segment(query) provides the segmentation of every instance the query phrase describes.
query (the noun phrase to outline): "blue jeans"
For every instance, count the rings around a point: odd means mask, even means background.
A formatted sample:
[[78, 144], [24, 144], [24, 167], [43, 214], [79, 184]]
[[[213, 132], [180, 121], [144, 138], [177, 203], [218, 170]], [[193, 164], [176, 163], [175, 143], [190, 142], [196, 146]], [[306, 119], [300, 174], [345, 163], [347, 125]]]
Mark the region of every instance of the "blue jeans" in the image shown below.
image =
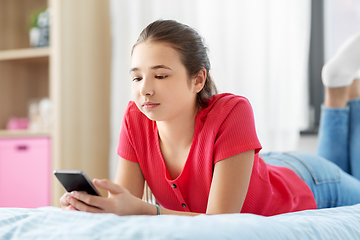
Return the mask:
[[351, 205], [360, 203], [360, 105], [360, 99], [354, 99], [348, 102], [348, 106], [344, 108], [329, 108], [322, 106], [321, 118], [319, 129], [319, 135], [318, 156], [306, 153], [299, 153], [295, 152], [287, 153], [275, 153], [261, 154], [262, 158], [269, 164], [287, 167], [291, 169], [305, 181], [313, 192], [318, 208], [324, 208]]
[[307, 153], [293, 152], [286, 153], [269, 153], [261, 154], [262, 159], [268, 164], [290, 168], [307, 183], [314, 195], [318, 208], [325, 208], [351, 205], [360, 203], [360, 181], [345, 172], [335, 164], [319, 156]]
[[321, 117], [319, 131], [319, 136], [318, 155], [323, 157], [333, 162], [346, 172], [359, 179], [360, 179], [360, 99], [353, 99], [348, 102], [348, 106], [345, 108], [332, 108], [322, 107]]

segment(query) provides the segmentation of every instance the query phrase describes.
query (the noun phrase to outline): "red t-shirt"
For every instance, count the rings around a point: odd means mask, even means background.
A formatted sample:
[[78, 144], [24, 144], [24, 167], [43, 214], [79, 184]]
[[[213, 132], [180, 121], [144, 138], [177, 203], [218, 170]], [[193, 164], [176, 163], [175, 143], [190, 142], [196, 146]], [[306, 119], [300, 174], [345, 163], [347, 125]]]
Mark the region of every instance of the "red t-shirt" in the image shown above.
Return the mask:
[[217, 162], [246, 151], [255, 150], [255, 155], [249, 187], [241, 212], [257, 214], [267, 216], [283, 213], [308, 209], [317, 209], [313, 194], [305, 182], [291, 170], [287, 168], [268, 165], [258, 156], [261, 146], [256, 133], [252, 108], [247, 98], [231, 94], [219, 94], [208, 99], [208, 107], [199, 109], [196, 118], [194, 136], [187, 160], [181, 173], [176, 179], [171, 179], [166, 167], [160, 148], [158, 138], [158, 132], [156, 122], [149, 119], [138, 109], [134, 102], [130, 102], [124, 115], [117, 154], [124, 159], [138, 163], [145, 179], [159, 204], [165, 208], [180, 211], [188, 211], [202, 213], [206, 212], [209, 193], [213, 175], [214, 166]]

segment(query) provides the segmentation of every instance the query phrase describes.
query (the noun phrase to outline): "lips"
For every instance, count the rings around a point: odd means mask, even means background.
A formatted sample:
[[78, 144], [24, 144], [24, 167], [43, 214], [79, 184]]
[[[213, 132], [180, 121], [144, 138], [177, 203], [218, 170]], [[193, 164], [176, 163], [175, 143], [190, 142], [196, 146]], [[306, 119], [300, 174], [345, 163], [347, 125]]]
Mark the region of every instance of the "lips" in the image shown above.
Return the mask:
[[149, 109], [155, 108], [156, 107], [160, 105], [160, 103], [148, 102], [144, 102], [143, 107]]

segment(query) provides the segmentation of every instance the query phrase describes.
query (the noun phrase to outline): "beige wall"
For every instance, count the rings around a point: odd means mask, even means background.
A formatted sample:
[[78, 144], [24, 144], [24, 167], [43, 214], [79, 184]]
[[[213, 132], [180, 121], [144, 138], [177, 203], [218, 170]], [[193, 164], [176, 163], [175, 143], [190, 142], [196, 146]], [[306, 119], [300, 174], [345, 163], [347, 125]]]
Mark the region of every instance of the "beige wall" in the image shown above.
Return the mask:
[[[55, 121], [53, 145], [53, 169], [80, 169], [86, 172], [90, 178], [108, 178], [108, 166], [110, 134], [110, 87], [111, 45], [109, 4], [108, 0], [64, 0], [60, 1], [52, 0], [51, 5], [52, 14], [51, 47], [51, 93], [55, 108]], [[55, 206], [64, 191], [53, 176], [53, 202]]]

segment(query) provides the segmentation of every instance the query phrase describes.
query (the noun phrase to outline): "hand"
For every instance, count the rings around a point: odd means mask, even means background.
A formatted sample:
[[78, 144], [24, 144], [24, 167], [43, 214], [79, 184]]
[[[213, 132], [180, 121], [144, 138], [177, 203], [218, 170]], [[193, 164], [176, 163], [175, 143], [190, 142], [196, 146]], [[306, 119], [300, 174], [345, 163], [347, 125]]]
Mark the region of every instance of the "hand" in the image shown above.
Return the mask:
[[101, 188], [107, 190], [109, 194], [108, 198], [97, 196], [90, 195], [83, 192], [79, 192], [75, 191], [70, 194], [65, 194], [61, 199], [61, 204], [63, 209], [74, 209], [87, 212], [100, 213], [114, 213], [118, 215], [131, 215], [138, 214], [138, 210], [141, 203], [142, 205], [142, 200], [130, 194], [128, 190], [108, 180], [102, 180], [94, 179], [93, 183], [96, 187]]
[[77, 210], [77, 209], [73, 207], [70, 203], [71, 195], [70, 193], [66, 192], [60, 199], [60, 203], [62, 210]]

